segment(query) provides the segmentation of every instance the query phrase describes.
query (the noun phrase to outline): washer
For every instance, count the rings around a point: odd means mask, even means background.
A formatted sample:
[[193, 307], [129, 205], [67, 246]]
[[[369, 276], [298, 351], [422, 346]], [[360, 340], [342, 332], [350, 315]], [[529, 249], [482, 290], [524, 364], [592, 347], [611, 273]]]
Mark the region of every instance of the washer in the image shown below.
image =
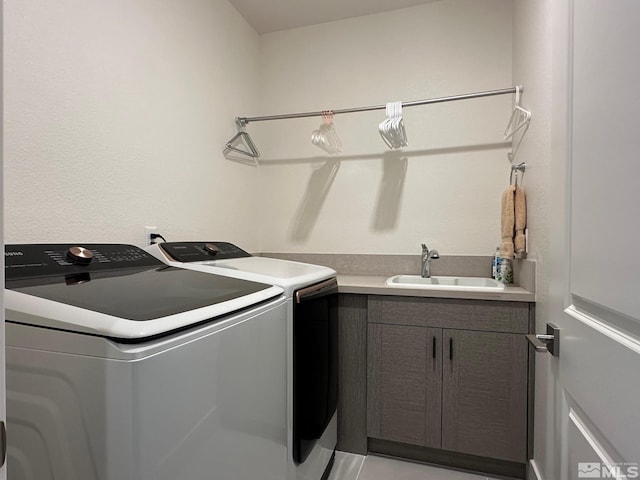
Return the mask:
[[287, 474], [286, 348], [287, 300], [281, 288], [263, 283], [169, 267], [136, 246], [116, 244], [36, 244], [5, 246], [6, 310], [7, 417], [11, 440], [7, 456], [12, 480], [206, 480], [283, 479]]
[[237, 246], [227, 242], [201, 241], [197, 242], [167, 242], [146, 247], [147, 251], [169, 265], [276, 285], [282, 287], [288, 300], [287, 313], [288, 320], [287, 339], [288, 414], [289, 478], [293, 480], [319, 480], [328, 478], [333, 463], [337, 438], [337, 293], [336, 271], [326, 267], [272, 258], [252, 256]]

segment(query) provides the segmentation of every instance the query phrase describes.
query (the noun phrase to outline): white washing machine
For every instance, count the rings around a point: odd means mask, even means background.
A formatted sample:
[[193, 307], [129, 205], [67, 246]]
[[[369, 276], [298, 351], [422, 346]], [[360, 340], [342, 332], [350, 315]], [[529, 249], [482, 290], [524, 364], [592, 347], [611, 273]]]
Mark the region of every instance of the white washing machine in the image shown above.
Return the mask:
[[5, 251], [6, 361], [7, 371], [8, 469], [11, 480], [236, 480], [259, 479], [282, 480], [287, 474], [286, 360], [287, 301], [281, 288], [263, 283], [169, 267], [137, 247], [129, 245], [40, 245], [7, 245]]
[[334, 460], [337, 437], [337, 293], [336, 272], [328, 267], [264, 257], [252, 256], [230, 242], [167, 242], [146, 247], [147, 251], [167, 264], [207, 272], [276, 285], [283, 288], [288, 301], [287, 355], [288, 359], [288, 414], [289, 478], [293, 480], [319, 480], [328, 478]]

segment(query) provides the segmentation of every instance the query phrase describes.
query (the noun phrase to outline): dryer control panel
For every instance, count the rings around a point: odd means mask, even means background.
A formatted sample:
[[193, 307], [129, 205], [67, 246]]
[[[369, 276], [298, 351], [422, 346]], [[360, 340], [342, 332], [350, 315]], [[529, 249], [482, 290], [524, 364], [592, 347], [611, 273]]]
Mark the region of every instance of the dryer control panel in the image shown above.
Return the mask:
[[143, 268], [164, 266], [161, 262], [140, 248], [133, 245], [121, 244], [7, 244], [5, 248], [5, 279], [9, 280], [92, 272], [100, 272], [133, 268]]
[[186, 263], [228, 259], [247, 257], [252, 257], [249, 253], [245, 251], [233, 244], [226, 242], [211, 241], [211, 242], [202, 241], [200, 242], [166, 242], [157, 245], [173, 260]]

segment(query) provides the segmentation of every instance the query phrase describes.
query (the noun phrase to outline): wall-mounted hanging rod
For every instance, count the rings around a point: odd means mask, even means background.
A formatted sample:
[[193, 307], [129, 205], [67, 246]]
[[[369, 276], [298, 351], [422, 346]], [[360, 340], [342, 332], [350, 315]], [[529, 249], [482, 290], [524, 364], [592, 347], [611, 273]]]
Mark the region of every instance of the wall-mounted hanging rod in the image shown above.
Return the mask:
[[[486, 91], [459, 95], [407, 102], [402, 103], [402, 107], [409, 107], [469, 99], [509, 94], [515, 94], [519, 88], [522, 93], [523, 86], [516, 87], [511, 87], [503, 89]], [[252, 122], [288, 119], [311, 117], [321, 117], [326, 110], [320, 111], [286, 114], [264, 116], [252, 117], [237, 117], [236, 121], [242, 127]], [[385, 110], [387, 105], [377, 105], [375, 106], [370, 106], [332, 110], [334, 115], [377, 110]]]

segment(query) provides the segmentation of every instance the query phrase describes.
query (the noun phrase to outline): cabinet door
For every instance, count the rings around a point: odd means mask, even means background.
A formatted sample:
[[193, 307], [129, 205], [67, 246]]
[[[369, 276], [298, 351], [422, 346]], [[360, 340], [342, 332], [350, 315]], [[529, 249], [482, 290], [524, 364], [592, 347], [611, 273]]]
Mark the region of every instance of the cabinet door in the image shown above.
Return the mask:
[[525, 335], [457, 330], [443, 330], [444, 351], [443, 372], [443, 421], [442, 448], [463, 453], [522, 463], [526, 463], [527, 377], [527, 348]]
[[399, 442], [436, 448], [441, 447], [441, 405], [442, 359], [442, 329], [370, 323], [368, 327], [368, 361], [367, 410], [368, 436]]

